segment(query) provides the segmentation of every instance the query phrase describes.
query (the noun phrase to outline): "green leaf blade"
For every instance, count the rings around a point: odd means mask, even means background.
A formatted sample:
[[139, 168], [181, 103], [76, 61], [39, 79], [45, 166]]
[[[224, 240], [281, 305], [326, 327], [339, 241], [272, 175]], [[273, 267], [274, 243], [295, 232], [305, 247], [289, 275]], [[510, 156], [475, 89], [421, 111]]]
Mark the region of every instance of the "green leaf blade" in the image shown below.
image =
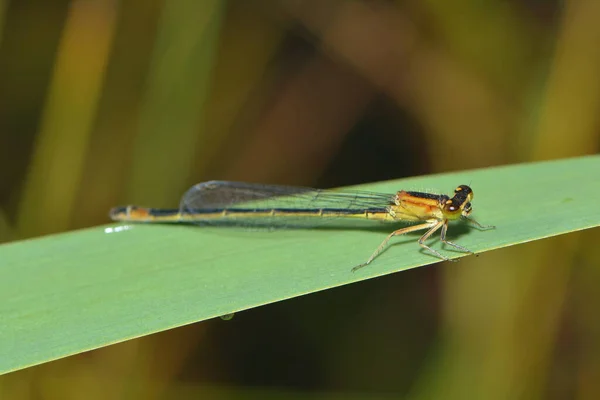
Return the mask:
[[[420, 249], [416, 242], [418, 234], [395, 238], [389, 247], [372, 264], [351, 274], [351, 268], [365, 261], [388, 232], [384, 230], [291, 230], [271, 232], [257, 232], [184, 226], [130, 224], [104, 226], [0, 246], [0, 374], [148, 334], [297, 296], [440, 261]], [[584, 229], [600, 226], [600, 182], [591, 180], [600, 169], [600, 157], [592, 156], [551, 162], [518, 165], [406, 179], [361, 186], [359, 189], [393, 193], [401, 189], [415, 190], [434, 189], [449, 194], [458, 184], [470, 184], [474, 191], [473, 216], [482, 224], [497, 225], [495, 230], [481, 231], [455, 222], [449, 229], [449, 239], [478, 253], [507, 246]], [[451, 257], [464, 256], [433, 241], [432, 247]], [[486, 262], [484, 253], [477, 262]]]

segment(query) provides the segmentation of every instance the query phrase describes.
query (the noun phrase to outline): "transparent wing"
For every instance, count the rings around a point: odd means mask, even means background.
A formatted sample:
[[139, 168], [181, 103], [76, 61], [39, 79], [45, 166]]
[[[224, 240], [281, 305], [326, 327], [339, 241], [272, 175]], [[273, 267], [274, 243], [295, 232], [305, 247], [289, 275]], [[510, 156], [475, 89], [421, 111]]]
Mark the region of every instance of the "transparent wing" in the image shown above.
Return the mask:
[[[205, 224], [230, 225], [256, 227], [306, 227], [317, 226], [334, 221], [339, 222], [353, 212], [387, 212], [388, 206], [394, 203], [394, 195], [350, 190], [338, 191], [288, 186], [255, 184], [226, 181], [210, 181], [195, 185], [186, 192], [182, 198], [180, 205], [180, 212], [194, 215], [194, 223]], [[214, 213], [221, 213], [220, 218], [214, 218]]]

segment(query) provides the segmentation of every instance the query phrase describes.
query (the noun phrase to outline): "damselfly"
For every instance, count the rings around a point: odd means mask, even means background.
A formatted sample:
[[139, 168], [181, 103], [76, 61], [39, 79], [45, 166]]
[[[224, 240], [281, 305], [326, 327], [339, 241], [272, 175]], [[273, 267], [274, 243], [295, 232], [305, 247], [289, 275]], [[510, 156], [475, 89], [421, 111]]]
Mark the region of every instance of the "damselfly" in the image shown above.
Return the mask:
[[188, 223], [204, 225], [261, 227], [274, 228], [306, 228], [315, 227], [329, 221], [353, 219], [395, 222], [421, 223], [396, 230], [389, 234], [366, 262], [353, 268], [352, 272], [371, 263], [383, 250], [392, 237], [421, 230], [427, 230], [418, 241], [420, 246], [440, 259], [453, 261], [424, 243], [432, 234], [441, 229], [440, 241], [461, 251], [473, 254], [470, 250], [446, 239], [449, 221], [463, 219], [485, 230], [495, 227], [481, 225], [471, 217], [473, 192], [468, 185], [459, 185], [452, 196], [401, 190], [394, 194], [388, 194], [349, 190], [326, 190], [309, 188], [224, 181], [210, 181], [195, 185], [183, 195], [179, 209], [162, 209], [133, 206], [117, 207], [110, 210], [110, 218], [116, 221], [125, 221], [159, 223]]

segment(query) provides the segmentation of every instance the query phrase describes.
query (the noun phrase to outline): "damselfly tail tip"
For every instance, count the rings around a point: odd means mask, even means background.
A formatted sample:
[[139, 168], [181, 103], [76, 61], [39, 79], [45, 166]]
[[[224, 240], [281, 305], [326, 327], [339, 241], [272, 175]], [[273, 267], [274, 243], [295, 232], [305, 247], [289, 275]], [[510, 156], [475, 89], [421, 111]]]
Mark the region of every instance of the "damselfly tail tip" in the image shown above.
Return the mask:
[[112, 208], [109, 213], [109, 217], [114, 221], [145, 221], [149, 219], [149, 213], [148, 209], [140, 207], [130, 205], [128, 206], [121, 206]]
[[130, 207], [124, 206], [113, 207], [109, 212], [109, 218], [114, 221], [122, 221], [127, 219], [128, 209]]

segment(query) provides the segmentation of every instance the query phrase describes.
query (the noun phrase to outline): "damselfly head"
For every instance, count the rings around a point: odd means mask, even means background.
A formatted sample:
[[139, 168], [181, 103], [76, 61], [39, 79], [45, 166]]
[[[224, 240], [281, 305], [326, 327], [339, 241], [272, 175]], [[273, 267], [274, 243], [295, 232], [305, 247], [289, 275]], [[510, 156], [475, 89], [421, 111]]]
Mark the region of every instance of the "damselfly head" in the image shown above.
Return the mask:
[[468, 185], [460, 185], [455, 189], [453, 198], [444, 199], [443, 210], [444, 216], [449, 219], [456, 219], [469, 216], [472, 210], [471, 200], [473, 199], [473, 191]]

